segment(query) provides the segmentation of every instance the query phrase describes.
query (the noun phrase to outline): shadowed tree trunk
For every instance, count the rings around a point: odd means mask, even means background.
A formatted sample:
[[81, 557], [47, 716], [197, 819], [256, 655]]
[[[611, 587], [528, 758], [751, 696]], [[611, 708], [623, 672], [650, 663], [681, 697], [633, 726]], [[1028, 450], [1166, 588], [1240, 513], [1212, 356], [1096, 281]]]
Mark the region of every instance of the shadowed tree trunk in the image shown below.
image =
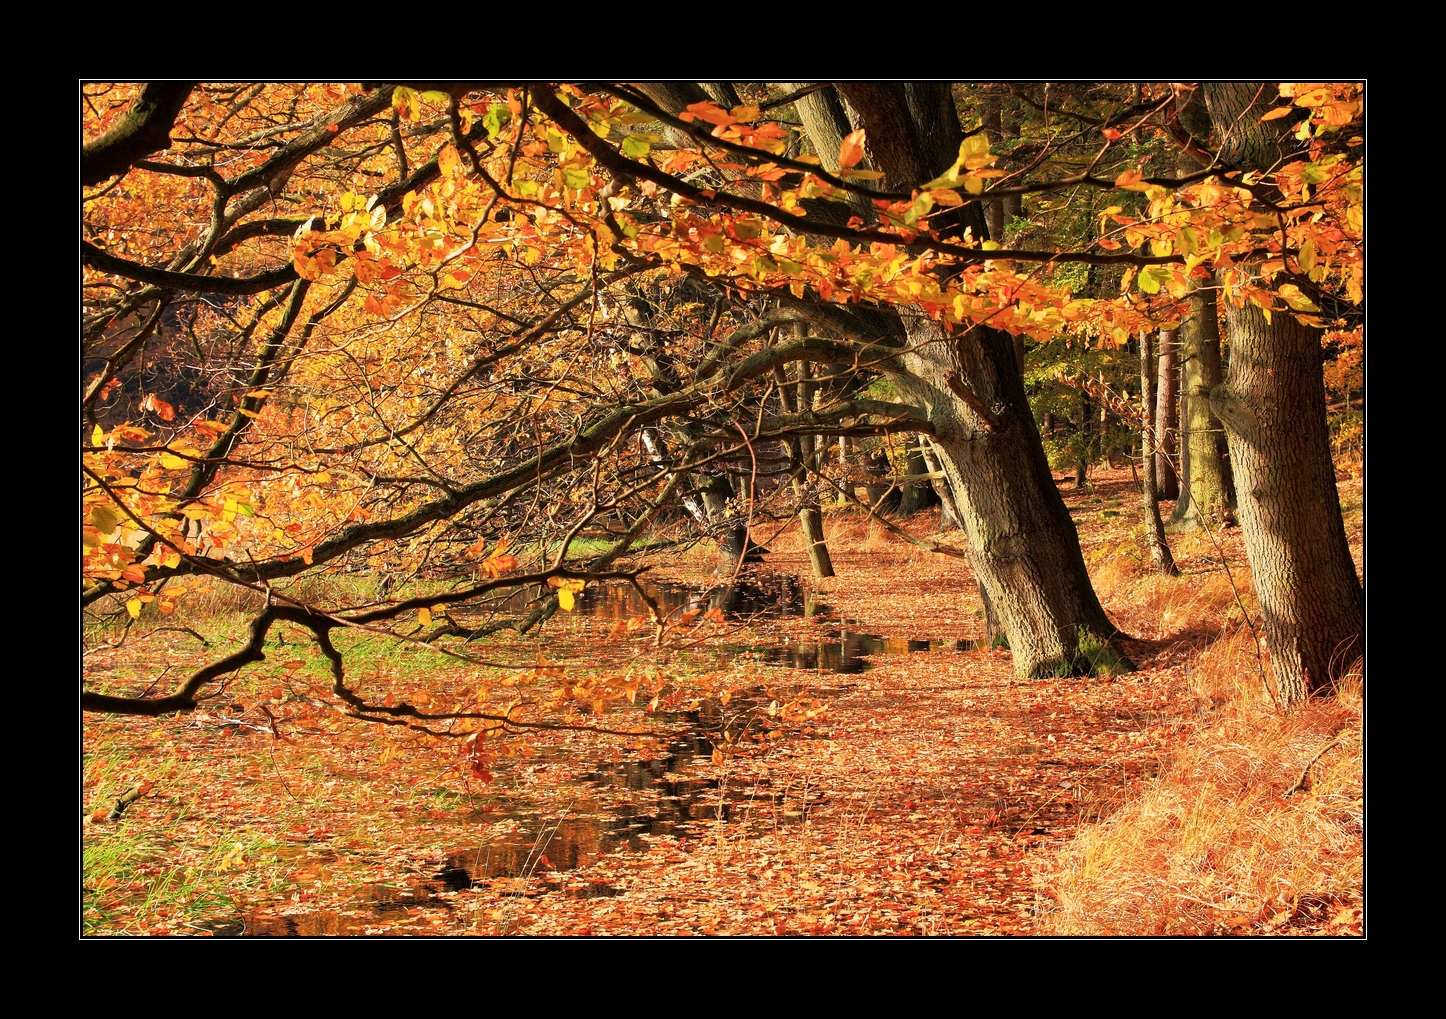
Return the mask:
[[[924, 479], [904, 482], [898, 512], [901, 517], [908, 517], [931, 502], [932, 491]], [[912, 437], [906, 449], [906, 475], [915, 478], [930, 472], [920, 449], [920, 436]]]
[[[1237, 307], [1230, 301], [1225, 309], [1231, 348], [1229, 379], [1211, 393], [1211, 404], [1226, 428], [1237, 490], [1240, 521], [1256, 587], [1280, 699], [1289, 705], [1347, 674], [1364, 653], [1364, 599], [1346, 538], [1331, 455], [1324, 390], [1321, 334], [1285, 311], [1276, 311], [1269, 320], [1253, 303]], [[1294, 145], [1288, 130], [1258, 117], [1277, 100], [1273, 87], [1254, 83], [1209, 83], [1204, 94], [1218, 137], [1233, 139], [1221, 156], [1236, 166], [1263, 171], [1273, 168]]]
[[[930, 480], [941, 503], [940, 533], [960, 528], [962, 525], [954, 496], [947, 475]], [[942, 460], [932, 442], [926, 438], [921, 445], [920, 451], [931, 474], [943, 473]]]

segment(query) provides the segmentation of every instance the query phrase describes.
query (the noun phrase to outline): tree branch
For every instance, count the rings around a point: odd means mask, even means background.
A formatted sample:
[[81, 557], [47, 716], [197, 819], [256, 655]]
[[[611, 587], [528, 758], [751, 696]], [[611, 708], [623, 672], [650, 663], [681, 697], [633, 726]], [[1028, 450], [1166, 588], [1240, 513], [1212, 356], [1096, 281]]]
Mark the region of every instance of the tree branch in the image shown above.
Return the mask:
[[83, 186], [94, 186], [116, 175], [125, 173], [138, 161], [153, 153], [167, 149], [171, 145], [170, 131], [196, 83], [186, 82], [152, 82], [144, 85], [140, 93], [118, 122], [98, 137], [83, 144], [81, 173]]

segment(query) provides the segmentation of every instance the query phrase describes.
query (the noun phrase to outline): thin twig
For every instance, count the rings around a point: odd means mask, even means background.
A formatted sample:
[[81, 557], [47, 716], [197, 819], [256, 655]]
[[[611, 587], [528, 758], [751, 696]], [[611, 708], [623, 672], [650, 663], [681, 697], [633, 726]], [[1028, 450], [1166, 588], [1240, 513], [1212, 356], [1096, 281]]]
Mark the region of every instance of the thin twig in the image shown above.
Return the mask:
[[1283, 798], [1288, 798], [1303, 788], [1312, 767], [1330, 750], [1340, 745], [1340, 740], [1335, 738], [1311, 758], [1309, 762], [1305, 765], [1295, 783], [1283, 794]]

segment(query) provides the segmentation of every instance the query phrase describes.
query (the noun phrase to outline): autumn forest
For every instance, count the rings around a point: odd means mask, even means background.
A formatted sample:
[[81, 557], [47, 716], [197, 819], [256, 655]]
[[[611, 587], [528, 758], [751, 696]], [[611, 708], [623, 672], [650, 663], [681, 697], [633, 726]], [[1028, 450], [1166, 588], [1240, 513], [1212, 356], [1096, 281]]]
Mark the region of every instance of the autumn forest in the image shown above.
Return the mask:
[[81, 83], [82, 935], [275, 936], [897, 935], [1356, 936], [1364, 934], [1364, 84], [1347, 82], [923, 82]]

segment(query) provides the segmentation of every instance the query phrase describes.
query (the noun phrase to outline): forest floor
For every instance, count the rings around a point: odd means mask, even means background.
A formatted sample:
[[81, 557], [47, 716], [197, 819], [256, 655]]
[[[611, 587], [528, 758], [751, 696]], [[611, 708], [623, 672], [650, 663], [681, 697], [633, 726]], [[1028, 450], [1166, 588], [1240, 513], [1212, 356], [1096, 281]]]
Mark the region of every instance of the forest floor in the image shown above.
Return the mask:
[[[159, 719], [86, 717], [82, 733], [82, 923], [85, 934], [477, 934], [481, 935], [856, 934], [1361, 934], [1363, 927], [1362, 698], [1360, 684], [1287, 715], [1271, 706], [1250, 626], [1256, 612], [1238, 530], [1171, 537], [1184, 576], [1153, 577], [1139, 533], [1137, 492], [1127, 470], [1099, 470], [1082, 492], [1062, 483], [1095, 583], [1137, 669], [1101, 677], [1018, 680], [1006, 650], [975, 647], [984, 633], [977, 593], [963, 561], [911, 545], [856, 513], [828, 518], [836, 577], [792, 590], [785, 578], [809, 572], [794, 529], [772, 538], [766, 567], [783, 593], [783, 615], [689, 617], [657, 647], [651, 629], [632, 627], [624, 593], [589, 592], [578, 612], [556, 616], [538, 635], [419, 645], [360, 633], [349, 647], [349, 678], [367, 694], [441, 706], [553, 701], [555, 717], [580, 728], [470, 743], [349, 719], [330, 695], [322, 658], [299, 635], [286, 633], [200, 713]], [[160, 688], [232, 646], [240, 616], [171, 617], [89, 636], [82, 669], [87, 686], [137, 693], [161, 674]], [[648, 583], [717, 584], [700, 549], [653, 567]], [[1339, 481], [1358, 565], [1362, 527], [1360, 477], [1346, 470]], [[933, 536], [936, 510], [904, 522], [909, 532]], [[500, 668], [445, 657], [438, 646], [462, 652]]]

